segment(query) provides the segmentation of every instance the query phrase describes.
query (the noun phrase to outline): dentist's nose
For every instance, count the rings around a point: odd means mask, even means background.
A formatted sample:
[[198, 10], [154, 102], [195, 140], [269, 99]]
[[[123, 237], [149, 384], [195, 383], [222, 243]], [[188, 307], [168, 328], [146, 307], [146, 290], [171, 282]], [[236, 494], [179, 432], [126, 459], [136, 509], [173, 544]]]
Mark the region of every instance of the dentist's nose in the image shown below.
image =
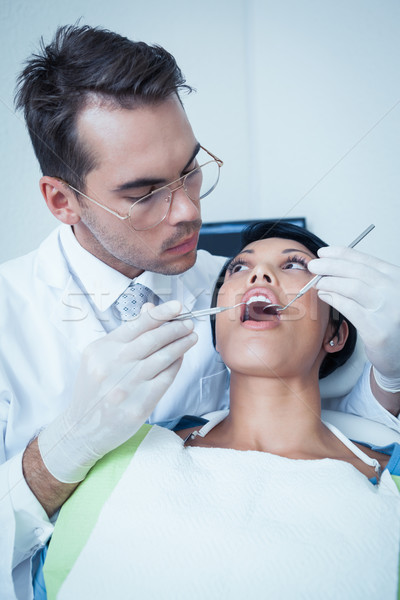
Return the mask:
[[183, 183], [172, 191], [172, 196], [169, 217], [169, 223], [172, 225], [183, 222], [190, 222], [200, 218], [200, 199], [197, 203], [191, 200], [187, 195], [183, 187]]

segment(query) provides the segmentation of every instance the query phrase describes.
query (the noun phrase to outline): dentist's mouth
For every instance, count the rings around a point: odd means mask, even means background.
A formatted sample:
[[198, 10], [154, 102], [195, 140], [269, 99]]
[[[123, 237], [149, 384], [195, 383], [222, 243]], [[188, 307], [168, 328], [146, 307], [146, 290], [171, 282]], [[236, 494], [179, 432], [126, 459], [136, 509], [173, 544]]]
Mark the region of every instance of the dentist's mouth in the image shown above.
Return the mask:
[[165, 249], [169, 254], [180, 255], [186, 254], [196, 249], [198, 241], [198, 231], [197, 231], [189, 237], [191, 238], [187, 238], [176, 245], [172, 247]]

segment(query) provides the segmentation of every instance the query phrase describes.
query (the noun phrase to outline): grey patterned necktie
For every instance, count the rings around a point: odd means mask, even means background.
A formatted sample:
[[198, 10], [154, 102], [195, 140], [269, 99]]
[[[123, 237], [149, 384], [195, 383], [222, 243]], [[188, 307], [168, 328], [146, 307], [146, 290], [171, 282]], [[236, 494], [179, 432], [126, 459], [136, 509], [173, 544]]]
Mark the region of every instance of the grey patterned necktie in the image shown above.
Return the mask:
[[159, 302], [160, 298], [148, 288], [141, 284], [132, 282], [124, 292], [119, 297], [114, 303], [113, 308], [114, 314], [123, 321], [127, 321], [136, 317], [139, 313], [144, 303], [151, 302], [157, 305]]

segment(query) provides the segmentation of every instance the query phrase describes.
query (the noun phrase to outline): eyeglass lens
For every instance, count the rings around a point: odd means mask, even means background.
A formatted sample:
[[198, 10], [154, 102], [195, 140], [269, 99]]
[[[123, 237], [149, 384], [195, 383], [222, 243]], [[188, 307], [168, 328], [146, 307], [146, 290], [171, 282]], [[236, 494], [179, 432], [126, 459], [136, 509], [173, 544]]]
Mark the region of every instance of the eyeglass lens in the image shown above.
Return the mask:
[[130, 223], [134, 230], [144, 230], [152, 228], [163, 221], [166, 217], [169, 211], [174, 191], [182, 187], [190, 200], [196, 202], [210, 194], [218, 184], [220, 168], [217, 162], [213, 160], [195, 169], [182, 178], [173, 189], [166, 187], [157, 191], [132, 205], [130, 212]]

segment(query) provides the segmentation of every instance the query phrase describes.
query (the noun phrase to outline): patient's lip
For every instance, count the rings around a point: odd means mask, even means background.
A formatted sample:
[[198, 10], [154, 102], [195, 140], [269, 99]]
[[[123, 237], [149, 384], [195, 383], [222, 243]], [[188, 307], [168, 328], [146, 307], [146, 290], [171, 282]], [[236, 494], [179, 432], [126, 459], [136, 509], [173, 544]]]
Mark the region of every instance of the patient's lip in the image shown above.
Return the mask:
[[258, 286], [248, 289], [242, 297], [242, 302], [247, 303], [242, 306], [241, 313], [241, 324], [246, 328], [255, 330], [275, 328], [280, 323], [280, 314], [272, 315], [266, 320], [261, 320], [257, 321], [253, 320], [244, 320], [247, 308], [246, 304], [252, 300], [260, 302], [264, 301], [268, 304], [276, 304], [281, 305], [277, 296], [271, 288]]
[[[264, 287], [252, 287], [246, 291], [242, 297], [241, 301], [246, 303], [254, 296], [261, 296], [267, 300], [270, 304], [276, 304], [280, 305], [279, 299], [275, 293], [270, 288]], [[242, 311], [243, 313], [245, 308], [243, 304]]]

